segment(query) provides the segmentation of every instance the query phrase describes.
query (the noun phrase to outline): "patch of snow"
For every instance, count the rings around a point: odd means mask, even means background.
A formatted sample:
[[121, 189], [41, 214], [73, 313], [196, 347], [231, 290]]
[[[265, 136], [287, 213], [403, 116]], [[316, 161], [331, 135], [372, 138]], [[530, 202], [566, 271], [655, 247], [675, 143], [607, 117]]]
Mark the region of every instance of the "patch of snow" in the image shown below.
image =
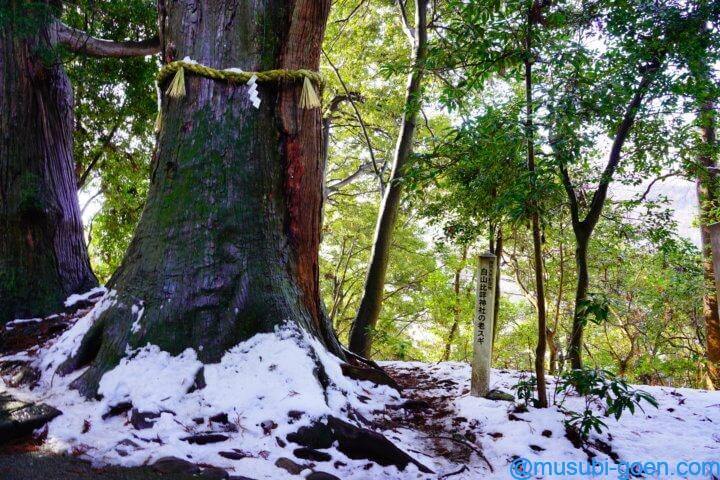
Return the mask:
[[66, 299], [64, 303], [65, 307], [70, 307], [81, 301], [85, 301], [101, 293], [103, 294], [107, 293], [107, 289], [101, 286], [92, 289], [89, 291], [82, 294], [75, 294], [71, 295]]
[[129, 401], [134, 407], [143, 412], [159, 412], [167, 405], [175, 406], [185, 394], [193, 383], [194, 376], [202, 366], [193, 349], [188, 349], [177, 356], [173, 356], [153, 345], [148, 345], [142, 348], [129, 352], [129, 356], [122, 359], [118, 366], [104, 375], [99, 384], [98, 393], [103, 396], [101, 403], [102, 409], [108, 411], [112, 407]]
[[72, 327], [67, 330], [55, 341], [47, 348], [41, 351], [38, 357], [38, 366], [42, 375], [42, 379], [50, 383], [55, 372], [61, 363], [77, 353], [79, 349], [84, 336], [102, 313], [116, 303], [116, 291], [110, 290], [99, 300], [91, 310], [77, 321]]
[[23, 324], [32, 323], [39, 323], [43, 321], [43, 319], [41, 318], [32, 318], [28, 319], [17, 319], [10, 321], [5, 324], [6, 330], [10, 330], [14, 329], [15, 326]]
[[136, 333], [140, 331], [141, 326], [140, 321], [144, 312], [144, 306], [142, 301], [139, 305], [133, 305], [131, 308], [131, 313], [136, 316], [135, 320], [131, 327], [131, 332]]

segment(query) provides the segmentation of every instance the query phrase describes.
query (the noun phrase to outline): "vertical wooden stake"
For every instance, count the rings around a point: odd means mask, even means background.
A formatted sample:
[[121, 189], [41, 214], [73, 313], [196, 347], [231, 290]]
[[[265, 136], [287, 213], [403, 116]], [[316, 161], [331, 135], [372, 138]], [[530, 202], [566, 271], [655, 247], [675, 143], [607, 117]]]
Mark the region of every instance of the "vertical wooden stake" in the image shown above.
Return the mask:
[[478, 265], [476, 293], [476, 304], [474, 320], [474, 337], [471, 382], [471, 396], [486, 396], [489, 390], [490, 373], [492, 350], [493, 325], [495, 297], [496, 292], [494, 271], [496, 258], [492, 253], [488, 252], [480, 255]]

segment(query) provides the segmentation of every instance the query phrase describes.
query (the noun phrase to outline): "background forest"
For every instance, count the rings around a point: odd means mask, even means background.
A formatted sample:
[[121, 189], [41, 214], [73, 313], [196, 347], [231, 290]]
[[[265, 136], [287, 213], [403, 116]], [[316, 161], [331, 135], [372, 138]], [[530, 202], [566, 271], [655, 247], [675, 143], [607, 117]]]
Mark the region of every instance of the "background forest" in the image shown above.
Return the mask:
[[[702, 22], [687, 22], [686, 2], [609, 1], [469, 2], [450, 0], [430, 2], [427, 13], [427, 41], [419, 57], [413, 45], [413, 14], [405, 3], [386, 0], [335, 0], [323, 45], [321, 71], [328, 81], [323, 93], [323, 125], [328, 141], [320, 277], [323, 301], [340, 340], [346, 344], [361, 300], [382, 195], [393, 183], [403, 190], [391, 247], [380, 317], [373, 331], [372, 358], [428, 361], [467, 360], [471, 357], [476, 256], [489, 249], [500, 257], [501, 293], [493, 358], [495, 367], [532, 371], [538, 336], [538, 312], [544, 311], [549, 374], [568, 369], [574, 328], [584, 327], [584, 363], [619, 373], [638, 383], [705, 387], [708, 383], [704, 269], [698, 236], [689, 232], [690, 214], [694, 229], [718, 221], [715, 197], [702, 198], [704, 215], [682, 209], [661, 194], [669, 186], [687, 196], [695, 196], [695, 183], [709, 175], [701, 160], [716, 153], [717, 145], [702, 135], [703, 122], [714, 121], [713, 99], [717, 97], [717, 31]], [[157, 58], [93, 58], [66, 52], [63, 58], [75, 92], [75, 157], [79, 193], [93, 270], [104, 284], [122, 260], [146, 200], [157, 110], [155, 79]], [[65, 5], [62, 21], [98, 37], [140, 40], [153, 36], [156, 26], [155, 2], [144, 0], [115, 2], [79, 0]], [[415, 135], [403, 173], [391, 179], [396, 146], [408, 108], [418, 111]], [[407, 78], [415, 57], [423, 69], [418, 91], [407, 97]], [[633, 117], [612, 167], [619, 128], [629, 116]], [[576, 299], [579, 277], [588, 275], [587, 292]], [[537, 290], [539, 273], [545, 292]], [[527, 169], [530, 150], [534, 168]]]

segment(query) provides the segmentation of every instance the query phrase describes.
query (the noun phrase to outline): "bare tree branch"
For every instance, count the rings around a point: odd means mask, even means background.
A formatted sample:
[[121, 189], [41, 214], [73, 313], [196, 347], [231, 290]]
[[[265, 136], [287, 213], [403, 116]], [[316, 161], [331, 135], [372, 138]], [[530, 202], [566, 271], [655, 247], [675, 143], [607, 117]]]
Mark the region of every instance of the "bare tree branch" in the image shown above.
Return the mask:
[[83, 31], [68, 26], [60, 22], [56, 22], [56, 31], [58, 43], [68, 48], [73, 52], [98, 57], [107, 57], [120, 58], [153, 55], [159, 53], [160, 49], [160, 43], [158, 37], [137, 42], [129, 41], [116, 42], [114, 41], [96, 38]]

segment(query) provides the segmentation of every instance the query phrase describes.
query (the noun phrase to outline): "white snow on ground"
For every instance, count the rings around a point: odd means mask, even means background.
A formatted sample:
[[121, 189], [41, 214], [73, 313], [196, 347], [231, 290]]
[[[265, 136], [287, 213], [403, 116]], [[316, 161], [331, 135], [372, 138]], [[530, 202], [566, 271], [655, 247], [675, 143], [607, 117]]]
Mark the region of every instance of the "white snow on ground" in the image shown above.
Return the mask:
[[[636, 411], [635, 416], [626, 411], [618, 422], [612, 417], [601, 418], [609, 426], [606, 432], [590, 435], [590, 440], [600, 439], [610, 445], [613, 451], [619, 455], [619, 464], [594, 448], [599, 463], [607, 464], [607, 471], [596, 470], [595, 478], [624, 478], [621, 472], [635, 462], [667, 462], [667, 469], [658, 463], [656, 476], [645, 474], [645, 478], [694, 478], [711, 479], [713, 474], [720, 479], [720, 393], [694, 389], [645, 386], [634, 386], [652, 394], [658, 400], [659, 408], [644, 403], [643, 411]], [[468, 471], [450, 478], [459, 479], [500, 479], [513, 478], [508, 468], [515, 457], [521, 457], [534, 462], [587, 462], [587, 454], [573, 446], [565, 436], [564, 415], [555, 407], [544, 409], [529, 408], [527, 413], [514, 413], [515, 421], [508, 419], [514, 404], [473, 397], [468, 394], [469, 389], [470, 367], [465, 363], [448, 362], [433, 364], [414, 362], [381, 362], [394, 368], [423, 371], [435, 378], [450, 379], [456, 382], [454, 408], [456, 415], [477, 423], [472, 429], [477, 435], [476, 445], [480, 447], [495, 470], [492, 474], [485, 463], [474, 456]], [[530, 374], [493, 370], [491, 387], [511, 393], [512, 388], [520, 379]], [[692, 475], [676, 475], [679, 462], [708, 462], [706, 474]], [[567, 409], [582, 411], [585, 399], [574, 396], [567, 398], [564, 404]], [[525, 478], [587, 478], [591, 475], [539, 475]], [[553, 399], [555, 379], [550, 376], [548, 389], [551, 403]], [[695, 466], [688, 464], [683, 472], [692, 473]], [[448, 427], [452, 428], [451, 418], [447, 418]], [[444, 387], [438, 393], [448, 395]], [[603, 412], [599, 404], [595, 409]]]
[[[394, 389], [349, 379], [342, 374], [339, 360], [326, 352], [313, 338], [289, 328], [255, 336], [227, 351], [219, 363], [202, 365], [192, 348], [174, 356], [151, 344], [129, 352], [117, 367], [104, 375], [100, 382], [101, 400], [86, 400], [68, 386], [82, 371], [62, 378], [55, 369], [78, 349], [82, 338], [103, 311], [116, 301], [114, 291], [107, 294], [68, 330], [47, 345], [3, 359], [28, 360], [41, 371], [40, 383], [32, 389], [3, 388], [20, 400], [45, 402], [64, 412], [49, 424], [46, 448], [81, 456], [97, 464], [142, 465], [170, 456], [224, 468], [232, 475], [244, 475], [258, 479], [303, 478], [313, 470], [306, 468], [297, 477], [274, 465], [281, 456], [307, 466], [308, 462], [292, 456], [297, 444], [285, 443], [287, 435], [323, 416], [332, 415], [353, 423], [353, 411], [369, 419], [391, 418], [386, 407], [404, 401]], [[422, 474], [412, 463], [403, 471], [370, 463], [366, 460], [351, 460], [334, 447], [325, 451], [333, 456], [331, 462], [315, 462], [314, 470], [329, 472], [343, 479], [431, 479], [458, 472], [447, 479], [513, 479], [508, 467], [516, 457], [559, 466], [559, 462], [586, 463], [588, 455], [565, 438], [564, 414], [556, 407], [518, 411], [513, 403], [469, 397], [470, 367], [461, 363], [386, 362], [387, 366], [416, 375], [427, 374], [436, 382], [418, 385], [424, 396], [447, 396], [451, 413], [436, 421], [445, 422], [445, 436], [470, 434], [472, 445], [482, 451], [494, 470], [473, 452], [465, 465], [435, 456], [427, 433], [403, 427], [382, 432], [412, 457], [436, 471], [435, 475]], [[715, 474], [720, 475], [720, 392], [659, 387], [639, 387], [655, 395], [660, 408], [647, 405], [633, 416], [628, 412], [618, 421], [606, 417], [607, 432], [591, 435], [591, 441], [602, 440], [619, 456], [619, 462], [667, 462], [668, 472], [645, 478], [713, 478], [709, 475], [674, 475], [678, 462], [715, 462]], [[524, 373], [493, 370], [492, 387], [509, 392]], [[110, 410], [128, 402], [140, 412], [152, 412], [149, 428], [137, 429], [131, 424], [132, 411]], [[594, 478], [627, 478], [618, 472], [618, 464], [596, 448], [589, 447], [610, 470], [596, 474]], [[228, 437], [223, 441], [201, 445], [189, 443], [188, 437], [210, 433]], [[313, 372], [319, 361], [332, 383], [324, 390]], [[583, 398], [567, 397], [564, 407], [581, 411]], [[192, 390], [200, 367], [203, 371], [206, 387]], [[537, 475], [530, 478], [586, 478], [590, 475]], [[224, 458], [220, 452], [240, 453], [241, 459]], [[554, 379], [550, 379], [550, 397], [552, 401]], [[303, 412], [292, 419], [287, 413]], [[407, 388], [406, 398], [414, 393]]]
[[[56, 373], [57, 367], [78, 349], [83, 336], [102, 312], [117, 300], [111, 291], [87, 314], [49, 345], [34, 353], [32, 363], [42, 371], [39, 385], [32, 389], [5, 389], [23, 401], [39, 401], [57, 407], [64, 413], [49, 424], [46, 446], [54, 451], [78, 455], [95, 463], [131, 466], [151, 464], [161, 458], [170, 456], [224, 468], [231, 474], [245, 474], [258, 479], [299, 478], [275, 466], [277, 458], [286, 457], [301, 465], [309, 462], [293, 457], [292, 451], [300, 446], [291, 443], [282, 448], [287, 435], [323, 416], [331, 415], [350, 422], [351, 410], [371, 419], [375, 411], [400, 401], [398, 393], [391, 388], [348, 379], [342, 374], [339, 360], [326, 352], [317, 341], [294, 329], [280, 329], [273, 333], [259, 334], [229, 350], [219, 363], [202, 365], [191, 348], [174, 357], [151, 344], [130, 352], [117, 367], [103, 376], [98, 387], [102, 400], [86, 400], [68, 386], [82, 371], [63, 377]], [[353, 460], [331, 447], [332, 462], [316, 462], [315, 470], [328, 471], [345, 479], [420, 479], [433, 477], [423, 474], [412, 463], [401, 472], [395, 467], [382, 467], [363, 460]], [[150, 428], [134, 429], [129, 410], [109, 417], [110, 409], [129, 402], [139, 411], [160, 414], [146, 420], [153, 424]], [[210, 433], [225, 435], [227, 440], [198, 446], [185, 440], [193, 435]], [[322, 364], [333, 384], [324, 390], [313, 372], [317, 366], [313, 356]], [[189, 393], [201, 366], [204, 370], [205, 387]], [[238, 460], [222, 457], [219, 452], [240, 453], [246, 457]], [[287, 412], [301, 412], [298, 419], [290, 419]], [[410, 446], [417, 440], [412, 434], [406, 434]], [[413, 454], [421, 463], [430, 460]], [[302, 471], [302, 477], [311, 472], [309, 468]], [[218, 419], [224, 413], [229, 422]], [[333, 469], [335, 461], [344, 463]]]
[[85, 301], [99, 294], [105, 294], [107, 291], [105, 287], [100, 286], [92, 289], [89, 291], [82, 294], [74, 294], [67, 298], [64, 303], [65, 307], [70, 307], [76, 304], [81, 301]]

